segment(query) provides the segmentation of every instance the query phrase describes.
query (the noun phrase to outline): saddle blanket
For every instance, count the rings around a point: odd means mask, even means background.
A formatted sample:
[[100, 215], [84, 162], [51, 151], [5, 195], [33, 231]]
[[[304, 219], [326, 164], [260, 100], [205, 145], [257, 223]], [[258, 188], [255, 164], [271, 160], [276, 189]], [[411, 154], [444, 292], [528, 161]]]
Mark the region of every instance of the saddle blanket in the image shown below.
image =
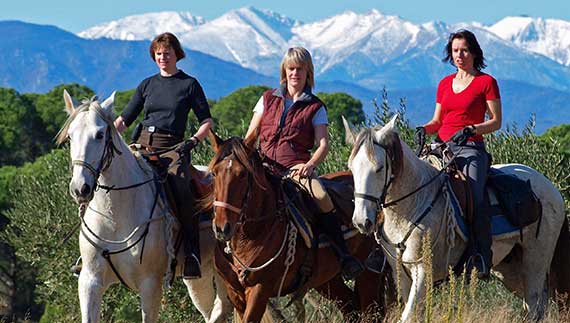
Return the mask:
[[[507, 218], [506, 215], [500, 214], [494, 214], [491, 219], [491, 229], [493, 238], [496, 240], [506, 239], [511, 237], [520, 233], [520, 229], [512, 225]], [[457, 225], [456, 230], [460, 235], [464, 241], [467, 241], [469, 237], [469, 229], [463, 216], [463, 213], [459, 204], [454, 194], [449, 194], [450, 201], [454, 212], [453, 212]], [[446, 184], [448, 192], [453, 192], [451, 185], [448, 181]]]

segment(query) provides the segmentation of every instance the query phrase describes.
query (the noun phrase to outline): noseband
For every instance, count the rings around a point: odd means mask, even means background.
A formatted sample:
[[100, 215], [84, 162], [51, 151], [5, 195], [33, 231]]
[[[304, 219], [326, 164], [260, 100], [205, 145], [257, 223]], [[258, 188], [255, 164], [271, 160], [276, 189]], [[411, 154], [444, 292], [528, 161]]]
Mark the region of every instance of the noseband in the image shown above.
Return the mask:
[[[397, 201], [386, 203], [385, 202], [386, 197], [388, 189], [392, 183], [394, 178], [393, 174], [388, 175], [388, 166], [389, 168], [388, 159], [387, 148], [377, 143], [373, 144], [382, 147], [385, 151], [385, 167], [386, 167], [384, 183], [383, 187], [383, 191], [380, 197], [375, 196], [362, 193], [355, 192], [354, 195], [355, 199], [359, 198], [374, 202], [376, 204], [376, 208], [377, 214], [384, 208], [395, 204]], [[390, 169], [391, 172], [391, 166]]]
[[[215, 207], [218, 207], [226, 209], [239, 215], [238, 222], [235, 224], [240, 225], [247, 221], [245, 218], [245, 215], [249, 204], [252, 188], [251, 190], [253, 180], [253, 176], [250, 172], [248, 175], [248, 183], [246, 193], [242, 201], [242, 207], [240, 208], [223, 201], [214, 200], [213, 204], [214, 208], [214, 215], [215, 213]], [[229, 163], [227, 168], [231, 168], [232, 163], [233, 159], [228, 156], [223, 159], [228, 161]]]

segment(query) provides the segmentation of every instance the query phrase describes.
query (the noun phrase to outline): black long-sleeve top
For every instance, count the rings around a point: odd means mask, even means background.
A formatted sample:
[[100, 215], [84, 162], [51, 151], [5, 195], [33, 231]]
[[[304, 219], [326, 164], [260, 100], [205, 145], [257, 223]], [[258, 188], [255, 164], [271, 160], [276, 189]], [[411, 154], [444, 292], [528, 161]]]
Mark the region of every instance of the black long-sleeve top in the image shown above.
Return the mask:
[[152, 76], [142, 81], [137, 88], [133, 96], [121, 116], [128, 127], [137, 117], [144, 108], [144, 117], [142, 124], [147, 127], [154, 126], [159, 129], [183, 137], [185, 131], [189, 110], [193, 110], [199, 122], [211, 117], [210, 110], [202, 88], [197, 80], [180, 70], [179, 72], [169, 77], [165, 77], [158, 74]]

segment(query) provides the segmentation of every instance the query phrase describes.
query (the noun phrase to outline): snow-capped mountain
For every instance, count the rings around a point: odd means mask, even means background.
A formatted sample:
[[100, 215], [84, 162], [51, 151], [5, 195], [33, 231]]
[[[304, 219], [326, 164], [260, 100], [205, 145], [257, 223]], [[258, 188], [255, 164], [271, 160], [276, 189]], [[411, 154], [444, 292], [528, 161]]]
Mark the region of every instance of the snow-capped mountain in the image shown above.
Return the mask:
[[489, 65], [486, 70], [497, 78], [522, 81], [566, 91], [570, 89], [570, 55], [570, 29], [570, 22], [536, 19], [530, 19], [507, 18], [490, 27], [474, 22], [448, 25], [443, 22], [431, 22], [423, 24], [415, 24], [396, 16], [384, 15], [376, 10], [361, 14], [348, 11], [332, 17], [306, 24], [271, 11], [248, 7], [231, 11], [211, 21], [190, 26], [182, 24], [166, 25], [173, 20], [164, 17], [176, 13], [151, 14], [127, 17], [132, 24], [122, 24], [120, 29], [116, 21], [100, 26], [100, 30], [109, 29], [113, 33], [79, 33], [84, 37], [109, 37], [128, 40], [127, 35], [136, 35], [143, 39], [151, 39], [159, 32], [151, 31], [145, 34], [139, 25], [152, 26], [161, 31], [169, 30], [177, 34], [185, 47], [202, 52], [270, 76], [278, 75], [279, 62], [286, 49], [292, 46], [303, 46], [309, 49], [314, 57], [316, 72], [320, 80], [334, 81], [339, 80], [356, 83], [374, 90], [386, 86], [397, 89], [421, 88], [434, 86], [443, 74], [453, 72], [452, 66], [441, 63], [442, 50], [449, 33], [461, 28], [468, 28], [474, 30], [484, 49]]
[[107, 38], [121, 40], [140, 40], [151, 39], [155, 36], [163, 32], [170, 31], [180, 35], [183, 35], [191, 31], [197, 26], [204, 24], [205, 20], [199, 16], [194, 16], [189, 12], [182, 12], [164, 11], [166, 12], [151, 13], [128, 16], [115, 21], [98, 25], [81, 32], [77, 35], [83, 38], [93, 39], [98, 38]]
[[527, 50], [544, 55], [563, 65], [570, 66], [570, 22], [557, 19], [548, 19], [525, 17], [506, 17], [488, 28], [491, 31], [500, 37], [517, 45]]
[[291, 29], [300, 24], [300, 22], [268, 10], [261, 10], [250, 7], [231, 11], [214, 20], [210, 21], [187, 33], [180, 33], [182, 43], [189, 48], [204, 52], [227, 61], [233, 62], [261, 73], [274, 76], [275, 66], [279, 64], [282, 53], [292, 35]]

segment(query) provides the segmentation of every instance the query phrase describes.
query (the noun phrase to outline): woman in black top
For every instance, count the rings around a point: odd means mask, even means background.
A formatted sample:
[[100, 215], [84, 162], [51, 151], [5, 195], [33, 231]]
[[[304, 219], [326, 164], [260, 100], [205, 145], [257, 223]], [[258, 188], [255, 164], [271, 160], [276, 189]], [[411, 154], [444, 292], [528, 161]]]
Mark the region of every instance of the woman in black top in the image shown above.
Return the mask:
[[122, 114], [116, 119], [114, 123], [118, 131], [122, 132], [135, 121], [140, 112], [144, 110], [143, 129], [137, 142], [150, 151], [160, 150], [179, 144], [183, 141], [190, 108], [194, 112], [200, 124], [196, 133], [175, 151], [171, 151], [161, 155], [161, 159], [168, 165], [168, 181], [173, 190], [172, 194], [176, 205], [172, 207], [182, 225], [185, 252], [184, 273], [185, 278], [200, 278], [199, 231], [199, 218], [193, 212], [192, 194], [190, 190], [189, 158], [179, 158], [186, 154], [207, 136], [209, 130], [213, 124], [208, 104], [202, 88], [197, 80], [178, 69], [177, 62], [186, 56], [177, 38], [172, 33], [164, 33], [157, 36], [152, 42], [149, 49], [150, 55], [159, 68], [158, 73], [142, 81]]

